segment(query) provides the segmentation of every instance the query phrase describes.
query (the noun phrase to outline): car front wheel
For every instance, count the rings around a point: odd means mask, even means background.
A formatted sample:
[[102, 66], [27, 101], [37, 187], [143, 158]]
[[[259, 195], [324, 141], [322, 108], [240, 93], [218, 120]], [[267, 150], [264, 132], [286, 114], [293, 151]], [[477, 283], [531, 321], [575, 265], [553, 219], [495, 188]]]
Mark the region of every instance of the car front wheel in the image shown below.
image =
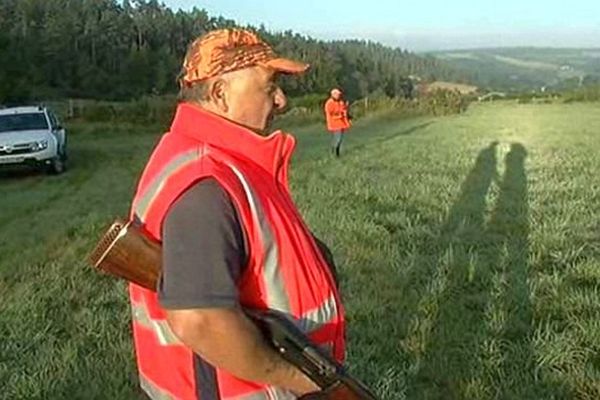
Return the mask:
[[65, 153], [64, 151], [60, 153], [56, 156], [56, 157], [52, 159], [50, 164], [48, 168], [49, 173], [57, 175], [62, 173], [65, 172], [67, 166], [66, 165], [66, 158], [67, 158]]

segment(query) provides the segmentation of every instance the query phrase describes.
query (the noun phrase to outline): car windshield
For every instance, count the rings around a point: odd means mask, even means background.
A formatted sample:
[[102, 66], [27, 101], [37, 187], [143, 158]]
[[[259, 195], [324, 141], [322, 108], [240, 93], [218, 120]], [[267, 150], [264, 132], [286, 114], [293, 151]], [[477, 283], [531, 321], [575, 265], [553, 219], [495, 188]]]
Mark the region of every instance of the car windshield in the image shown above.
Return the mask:
[[22, 114], [0, 115], [0, 132], [15, 131], [38, 130], [48, 130], [48, 124], [44, 114], [42, 113], [24, 113]]

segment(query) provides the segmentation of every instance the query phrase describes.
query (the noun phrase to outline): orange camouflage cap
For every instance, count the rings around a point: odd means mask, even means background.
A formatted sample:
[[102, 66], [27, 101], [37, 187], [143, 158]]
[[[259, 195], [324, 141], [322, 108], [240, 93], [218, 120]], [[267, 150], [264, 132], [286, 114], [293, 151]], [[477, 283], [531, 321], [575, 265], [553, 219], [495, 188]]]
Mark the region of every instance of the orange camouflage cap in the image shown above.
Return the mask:
[[265, 66], [286, 74], [296, 74], [303, 73], [309, 68], [308, 64], [280, 57], [276, 55], [272, 48], [254, 33], [243, 29], [220, 29], [208, 33], [196, 39], [190, 46], [184, 59], [181, 79], [180, 83], [187, 85], [226, 73], [258, 65]]

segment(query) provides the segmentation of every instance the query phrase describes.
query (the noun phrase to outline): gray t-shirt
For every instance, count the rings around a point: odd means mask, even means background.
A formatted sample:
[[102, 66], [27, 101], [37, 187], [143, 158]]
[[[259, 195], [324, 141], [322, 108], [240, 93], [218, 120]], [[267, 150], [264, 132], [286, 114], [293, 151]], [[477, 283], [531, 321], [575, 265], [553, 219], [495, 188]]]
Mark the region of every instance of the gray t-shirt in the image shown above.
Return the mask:
[[[158, 296], [161, 306], [167, 309], [179, 309], [225, 307], [239, 307], [238, 298], [237, 283], [243, 273], [243, 268], [247, 264], [248, 248], [239, 217], [230, 197], [215, 179], [210, 178], [195, 184], [176, 200], [169, 210], [165, 218], [162, 235], [163, 245], [163, 269], [158, 289]], [[320, 250], [327, 261], [337, 281], [335, 265], [330, 251], [321, 241], [315, 238]]]

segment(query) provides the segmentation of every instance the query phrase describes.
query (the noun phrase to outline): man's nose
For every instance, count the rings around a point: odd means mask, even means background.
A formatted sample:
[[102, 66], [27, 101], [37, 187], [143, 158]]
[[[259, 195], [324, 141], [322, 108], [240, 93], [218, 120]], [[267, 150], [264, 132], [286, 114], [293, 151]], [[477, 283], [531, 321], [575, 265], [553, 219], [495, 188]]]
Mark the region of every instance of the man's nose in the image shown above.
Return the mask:
[[274, 105], [276, 109], [276, 110], [280, 111], [284, 110], [287, 105], [287, 98], [285, 94], [281, 88], [277, 88], [274, 95]]

